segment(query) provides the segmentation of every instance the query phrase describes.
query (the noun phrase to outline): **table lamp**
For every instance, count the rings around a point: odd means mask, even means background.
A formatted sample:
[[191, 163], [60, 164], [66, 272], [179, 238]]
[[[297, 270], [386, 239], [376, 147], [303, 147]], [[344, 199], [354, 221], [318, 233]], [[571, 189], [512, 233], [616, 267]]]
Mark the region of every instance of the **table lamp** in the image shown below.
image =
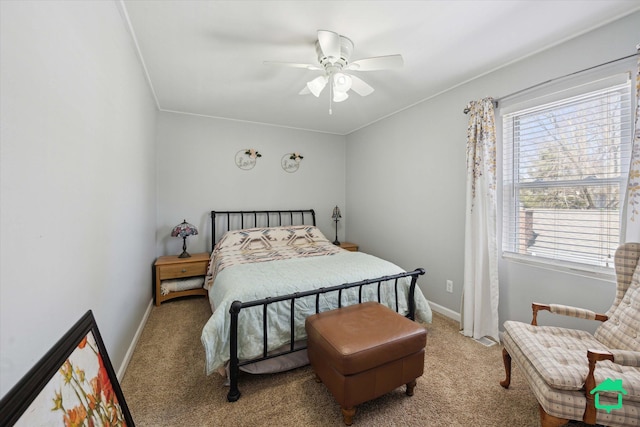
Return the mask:
[[179, 237], [183, 238], [183, 252], [179, 256], [179, 258], [184, 258], [192, 256], [186, 251], [186, 238], [191, 235], [197, 235], [198, 231], [195, 226], [183, 220], [183, 222], [174, 227], [170, 235], [174, 237]]
[[336, 232], [335, 239], [333, 243], [335, 245], [340, 245], [340, 243], [338, 240], [338, 235], [337, 228], [338, 222], [341, 217], [341, 213], [339, 207], [337, 206], [333, 209], [332, 218], [335, 222], [335, 226]]

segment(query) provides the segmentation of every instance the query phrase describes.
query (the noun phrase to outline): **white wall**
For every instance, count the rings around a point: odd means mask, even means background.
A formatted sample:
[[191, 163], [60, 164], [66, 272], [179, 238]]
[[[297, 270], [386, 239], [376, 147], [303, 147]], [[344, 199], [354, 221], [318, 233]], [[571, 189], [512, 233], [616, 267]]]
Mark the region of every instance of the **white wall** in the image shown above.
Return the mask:
[[4, 395], [88, 309], [92, 309], [114, 366], [118, 371], [151, 298], [151, 268], [155, 255], [154, 237], [156, 226], [155, 125], [156, 109], [129, 35], [115, 2], [1, 1], [0, 6], [0, 95], [0, 172], [0, 395]]
[[[182, 239], [170, 236], [171, 229], [184, 219], [196, 226], [200, 234], [187, 238], [187, 244], [189, 253], [210, 251], [211, 241], [210, 210], [297, 209], [315, 209], [318, 227], [332, 240], [335, 236], [334, 225], [330, 218], [334, 205], [340, 205], [346, 217], [345, 200], [345, 137], [336, 135], [182, 114], [161, 112], [158, 121], [158, 182], [157, 255], [180, 254], [182, 246]], [[234, 165], [236, 152], [252, 147], [262, 154], [253, 169], [243, 170]], [[291, 152], [300, 152], [304, 157], [295, 173], [284, 172], [280, 164], [282, 156]], [[343, 223], [339, 223], [339, 238], [343, 237]]]
[[[419, 282], [428, 299], [450, 311], [459, 313], [463, 273], [465, 206], [465, 153], [467, 118], [462, 111], [468, 102], [488, 96], [499, 98], [544, 81], [634, 53], [640, 36], [640, 11], [632, 15], [472, 81], [347, 136], [347, 156], [346, 197], [350, 215], [346, 220], [346, 238], [361, 245], [361, 249], [394, 261], [405, 268], [425, 267], [428, 273]], [[532, 301], [572, 304], [596, 310], [606, 310], [613, 300], [615, 287], [610, 281], [589, 278], [517, 264], [500, 260], [500, 322], [511, 318], [530, 322]], [[454, 293], [445, 293], [446, 279], [454, 280]], [[570, 321], [558, 320], [558, 324], [575, 325]]]

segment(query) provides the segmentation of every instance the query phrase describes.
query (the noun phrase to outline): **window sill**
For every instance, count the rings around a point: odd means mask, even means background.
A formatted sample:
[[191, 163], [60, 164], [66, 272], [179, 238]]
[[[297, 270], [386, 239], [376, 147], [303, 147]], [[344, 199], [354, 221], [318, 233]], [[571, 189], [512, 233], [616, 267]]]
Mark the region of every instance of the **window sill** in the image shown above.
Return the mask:
[[521, 255], [509, 252], [503, 252], [502, 257], [505, 261], [517, 263], [543, 269], [555, 271], [584, 277], [612, 282], [616, 281], [615, 269], [613, 268], [590, 266], [582, 264], [557, 261], [544, 258], [539, 258], [525, 255]]

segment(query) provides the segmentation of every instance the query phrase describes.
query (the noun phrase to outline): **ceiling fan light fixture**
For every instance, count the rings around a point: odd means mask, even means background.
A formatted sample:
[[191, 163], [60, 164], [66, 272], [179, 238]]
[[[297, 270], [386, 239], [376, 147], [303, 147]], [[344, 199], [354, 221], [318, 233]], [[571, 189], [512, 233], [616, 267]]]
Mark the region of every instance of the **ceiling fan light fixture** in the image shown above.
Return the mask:
[[333, 101], [337, 103], [341, 102], [347, 99], [349, 96], [346, 92], [334, 91], [333, 96]]
[[337, 92], [346, 92], [351, 89], [352, 83], [352, 79], [349, 75], [342, 73], [334, 73], [333, 78], [334, 90]]
[[402, 67], [404, 63], [400, 54], [363, 58], [351, 62], [354, 45], [350, 39], [335, 32], [326, 30], [318, 30], [315, 45], [317, 57], [317, 64], [308, 64], [288, 62], [264, 61], [269, 65], [278, 65], [296, 68], [303, 68], [316, 71], [323, 71], [323, 75], [308, 81], [299, 93], [301, 95], [313, 94], [317, 99], [329, 83], [329, 114], [332, 114], [331, 104], [346, 101], [349, 97], [348, 91], [352, 91], [362, 97], [367, 96], [374, 92], [374, 88], [361, 79], [356, 75], [350, 75], [343, 72], [352, 70], [365, 71], [383, 70]]
[[318, 98], [320, 94], [326, 85], [327, 83], [327, 78], [324, 76], [320, 76], [307, 83], [307, 87], [312, 94]]

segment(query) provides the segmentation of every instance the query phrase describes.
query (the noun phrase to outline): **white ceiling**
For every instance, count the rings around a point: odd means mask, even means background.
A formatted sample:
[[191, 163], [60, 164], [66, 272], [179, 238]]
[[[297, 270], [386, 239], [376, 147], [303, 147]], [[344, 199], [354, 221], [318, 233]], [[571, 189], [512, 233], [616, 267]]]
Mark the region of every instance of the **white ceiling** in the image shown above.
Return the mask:
[[[478, 76], [578, 35], [639, 9], [640, 0], [596, 0], [406, 1], [216, 1], [122, 0], [160, 109], [209, 116], [340, 134], [346, 134]], [[367, 98], [353, 94], [344, 102], [333, 105], [333, 114], [329, 116], [329, 97], [327, 89], [318, 97], [297, 94], [308, 81], [319, 75], [319, 71], [263, 65], [264, 60], [303, 63], [317, 63], [314, 43], [319, 29], [334, 31], [351, 39], [355, 43], [351, 61], [372, 56], [402, 54], [404, 68], [384, 71], [353, 72], [376, 89]]]

